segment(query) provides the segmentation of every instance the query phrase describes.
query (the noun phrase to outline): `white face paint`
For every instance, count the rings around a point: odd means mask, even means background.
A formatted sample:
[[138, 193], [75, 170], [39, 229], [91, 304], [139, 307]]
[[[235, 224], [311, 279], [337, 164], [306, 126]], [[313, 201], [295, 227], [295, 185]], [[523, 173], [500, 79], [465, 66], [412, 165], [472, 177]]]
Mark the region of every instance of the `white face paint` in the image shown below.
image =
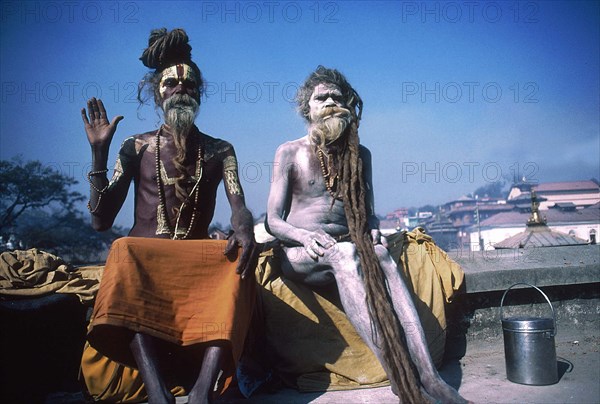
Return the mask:
[[315, 87], [309, 101], [310, 113], [310, 117], [311, 121], [315, 121], [322, 111], [323, 109], [334, 106], [341, 107], [345, 107], [342, 93], [338, 86], [327, 83], [323, 83]]
[[316, 86], [309, 100], [310, 114], [310, 120], [313, 126], [314, 133], [319, 135], [323, 140], [326, 146], [336, 141], [344, 132], [351, 120], [351, 113], [346, 107], [343, 95], [339, 87], [335, 85], [327, 83], [323, 83]]
[[181, 85], [188, 93], [192, 91], [194, 98], [198, 90], [198, 82], [193, 69], [188, 64], [177, 64], [163, 70], [159, 86], [160, 95], [163, 100], [168, 98], [176, 92], [178, 86]]

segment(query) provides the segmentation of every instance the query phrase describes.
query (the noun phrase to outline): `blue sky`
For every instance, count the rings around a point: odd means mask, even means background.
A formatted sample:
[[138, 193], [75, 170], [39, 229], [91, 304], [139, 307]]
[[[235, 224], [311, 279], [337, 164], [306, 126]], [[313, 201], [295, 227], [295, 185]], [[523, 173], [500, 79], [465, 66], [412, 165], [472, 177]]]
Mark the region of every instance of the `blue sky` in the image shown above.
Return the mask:
[[[7, 159], [20, 154], [26, 159], [38, 159], [79, 180], [78, 190], [87, 194], [86, 174], [91, 158], [79, 111], [89, 96], [101, 96], [110, 116], [124, 114], [111, 148], [110, 167], [114, 162], [120, 142], [128, 136], [155, 128], [159, 119], [152, 106], [137, 107], [135, 87], [146, 71], [139, 59], [152, 28], [185, 28], [190, 38], [193, 58], [202, 70], [209, 85], [197, 123], [204, 132], [231, 141], [236, 149], [248, 205], [256, 217], [265, 211], [273, 156], [278, 144], [305, 135], [305, 127], [292, 102], [295, 89], [318, 64], [341, 69], [365, 101], [360, 141], [371, 149], [374, 159], [374, 183], [377, 213], [384, 214], [397, 208], [445, 203], [490, 182], [519, 175], [541, 182], [600, 178], [600, 92], [599, 87], [600, 11], [599, 2], [517, 1], [506, 2], [338, 1], [159, 2], [123, 1], [18, 2], [5, 0], [1, 5], [1, 40], [0, 158]], [[215, 221], [228, 224], [230, 211], [221, 190]], [[124, 226], [132, 225], [132, 197], [116, 220]]]

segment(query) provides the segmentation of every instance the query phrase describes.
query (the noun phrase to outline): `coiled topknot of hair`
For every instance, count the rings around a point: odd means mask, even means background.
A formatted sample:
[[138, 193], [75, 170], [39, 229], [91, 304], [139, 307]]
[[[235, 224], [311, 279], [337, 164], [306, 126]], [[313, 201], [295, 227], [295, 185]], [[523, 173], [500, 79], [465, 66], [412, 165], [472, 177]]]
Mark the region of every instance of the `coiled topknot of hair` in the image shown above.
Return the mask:
[[[138, 98], [140, 105], [145, 103], [148, 98], [153, 97], [157, 106], [161, 105], [162, 101], [159, 88], [159, 84], [162, 71], [167, 68], [179, 64], [186, 64], [190, 66], [194, 72], [197, 84], [197, 94], [196, 101], [200, 104], [204, 89], [204, 79], [202, 73], [199, 68], [191, 59], [191, 49], [188, 36], [184, 29], [178, 28], [168, 32], [166, 28], [152, 30], [148, 42], [148, 46], [144, 51], [140, 59], [146, 67], [155, 70], [147, 73], [138, 86]], [[149, 96], [142, 94], [146, 88]]]
[[174, 29], [168, 33], [166, 28], [152, 30], [148, 42], [148, 46], [144, 51], [140, 59], [146, 67], [160, 71], [175, 64], [182, 63], [187, 63], [191, 62], [191, 47], [189, 44], [189, 39], [186, 33], [183, 29]]

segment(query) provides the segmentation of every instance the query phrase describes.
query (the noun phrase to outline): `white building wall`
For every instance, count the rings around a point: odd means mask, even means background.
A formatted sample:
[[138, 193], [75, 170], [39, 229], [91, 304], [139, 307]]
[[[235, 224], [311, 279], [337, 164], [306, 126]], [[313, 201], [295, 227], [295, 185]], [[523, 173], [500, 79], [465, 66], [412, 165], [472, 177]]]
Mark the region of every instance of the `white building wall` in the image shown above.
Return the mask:
[[[510, 227], [486, 229], [481, 231], [481, 237], [483, 240], [484, 250], [493, 250], [493, 244], [494, 244], [513, 236], [526, 230], [526, 226], [522, 226], [518, 227]], [[479, 240], [478, 242], [479, 232], [475, 231], [470, 233], [470, 239], [471, 251], [480, 251]]]
[[595, 229], [596, 238], [598, 241], [598, 236], [600, 232], [600, 224], [580, 224], [578, 225], [565, 225], [549, 226], [552, 230], [567, 234], [571, 234], [586, 241], [590, 242], [590, 232]]

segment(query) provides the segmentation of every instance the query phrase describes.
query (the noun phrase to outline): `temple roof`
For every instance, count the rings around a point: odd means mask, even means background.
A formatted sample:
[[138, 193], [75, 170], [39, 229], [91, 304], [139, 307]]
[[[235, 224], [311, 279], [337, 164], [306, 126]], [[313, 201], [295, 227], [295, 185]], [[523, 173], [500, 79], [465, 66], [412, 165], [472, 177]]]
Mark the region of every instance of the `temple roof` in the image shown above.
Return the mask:
[[555, 182], [541, 183], [534, 186], [534, 188], [538, 193], [559, 192], [566, 192], [573, 191], [577, 192], [584, 191], [599, 191], [600, 187], [597, 183], [591, 180], [584, 181], [575, 181]]
[[[540, 212], [546, 218], [547, 222], [552, 225], [567, 224], [598, 223], [600, 220], [600, 205], [596, 204], [583, 209], [572, 210], [550, 209]], [[525, 224], [532, 213], [516, 210], [511, 211], [500, 212], [482, 221], [481, 228], [506, 227], [511, 227]]]
[[587, 241], [571, 235], [550, 230], [546, 225], [540, 225], [538, 226], [531, 226], [525, 231], [508, 238], [498, 243], [494, 244], [494, 248], [499, 249], [533, 248], [538, 247], [545, 247], [564, 246], [588, 244]]
[[494, 244], [494, 248], [500, 249], [532, 248], [576, 245], [587, 244], [587, 241], [571, 235], [551, 230], [547, 225], [547, 219], [539, 213], [539, 200], [535, 191], [531, 191], [531, 214], [526, 224], [527, 230], [506, 239], [498, 243]]

